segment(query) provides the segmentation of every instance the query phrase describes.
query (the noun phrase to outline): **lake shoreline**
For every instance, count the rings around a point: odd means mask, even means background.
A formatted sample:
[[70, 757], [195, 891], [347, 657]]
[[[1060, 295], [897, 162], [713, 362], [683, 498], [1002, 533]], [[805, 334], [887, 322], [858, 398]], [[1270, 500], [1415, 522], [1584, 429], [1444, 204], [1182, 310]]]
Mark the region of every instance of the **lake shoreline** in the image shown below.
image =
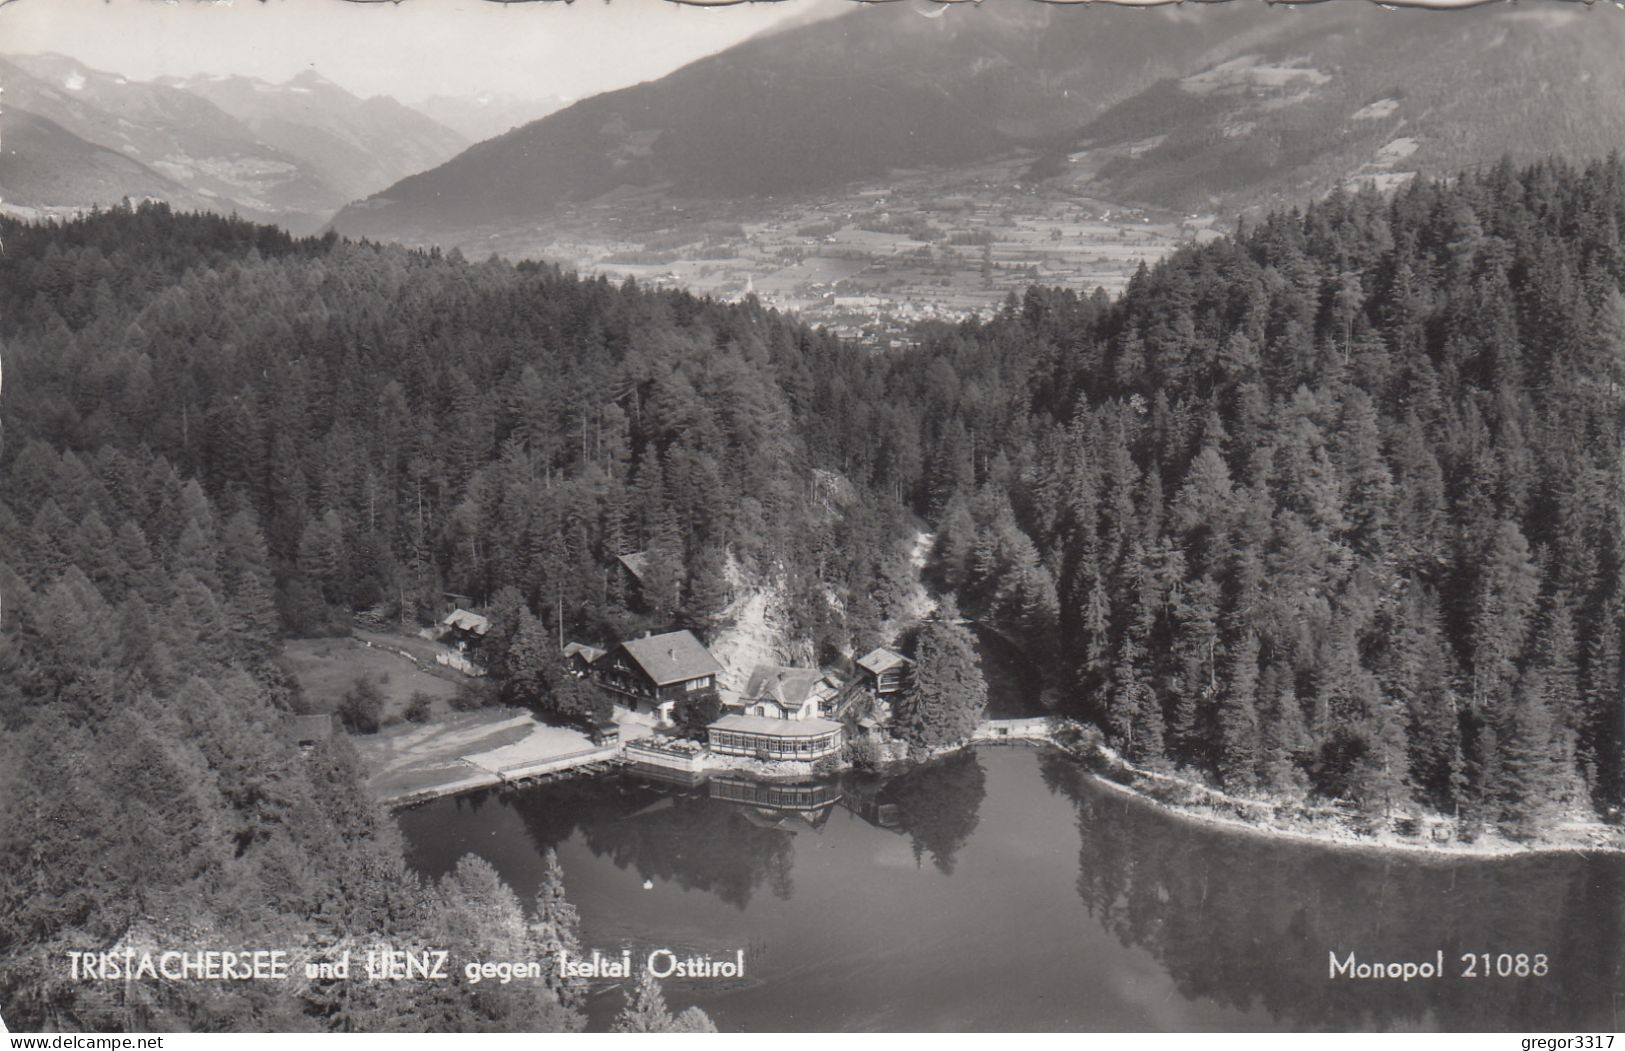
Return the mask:
[[1083, 742], [1069, 744], [1052, 738], [1050, 744], [1074, 760], [1093, 781], [1121, 795], [1186, 821], [1242, 833], [1336, 849], [1448, 860], [1493, 860], [1563, 854], [1625, 855], [1625, 832], [1599, 824], [1594, 828], [1613, 842], [1543, 842], [1519, 843], [1491, 833], [1469, 844], [1453, 840], [1447, 843], [1389, 837], [1375, 838], [1357, 833], [1345, 821], [1321, 831], [1287, 827], [1270, 820], [1254, 821], [1156, 797], [1136, 784], [1126, 784], [1108, 775], [1112, 770], [1140, 780], [1159, 782], [1201, 795], [1227, 806], [1274, 810], [1280, 804], [1231, 796], [1187, 778], [1139, 769], [1102, 745]]
[[[975, 740], [936, 750], [925, 759], [888, 759], [871, 771], [861, 771], [848, 762], [826, 771], [765, 769], [752, 762], [709, 763], [699, 771], [704, 779], [720, 773], [766, 783], [811, 783], [854, 773], [885, 778], [971, 749], [1018, 744], [1052, 748], [1074, 761], [1091, 780], [1117, 793], [1179, 819], [1225, 830], [1335, 849], [1453, 860], [1485, 860], [1565, 854], [1625, 854], [1625, 831], [1598, 823], [1584, 828], [1602, 838], [1586, 842], [1516, 842], [1489, 831], [1476, 841], [1410, 839], [1390, 834], [1378, 838], [1357, 831], [1346, 818], [1326, 810], [1327, 819], [1323, 828], [1288, 827], [1275, 817], [1281, 807], [1304, 806], [1302, 802], [1264, 800], [1233, 796], [1187, 777], [1136, 767], [1100, 742], [1089, 739], [1081, 725], [1064, 720], [1045, 735], [1004, 740]], [[505, 777], [495, 771], [471, 769], [468, 778], [379, 800], [391, 813], [437, 799], [493, 789], [514, 789], [565, 778], [618, 775], [634, 772], [624, 760], [606, 763], [602, 752], [578, 768], [553, 769], [539, 777]], [[1194, 797], [1184, 802], [1155, 795], [1157, 787]], [[1451, 827], [1448, 819], [1434, 817], [1432, 827]], [[1261, 816], [1253, 820], [1239, 815], [1247, 809]]]

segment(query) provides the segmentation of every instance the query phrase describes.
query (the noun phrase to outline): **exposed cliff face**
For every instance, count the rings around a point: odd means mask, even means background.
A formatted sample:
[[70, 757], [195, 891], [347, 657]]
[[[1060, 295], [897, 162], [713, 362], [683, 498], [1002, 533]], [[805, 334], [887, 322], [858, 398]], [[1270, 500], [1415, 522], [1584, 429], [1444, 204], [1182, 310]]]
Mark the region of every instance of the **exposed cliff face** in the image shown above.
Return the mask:
[[937, 608], [938, 602], [925, 587], [923, 579], [930, 554], [936, 544], [936, 534], [922, 530], [915, 533], [910, 544], [909, 561], [915, 575], [915, 582], [906, 602], [906, 622], [890, 626], [894, 628], [890, 642], [911, 624], [925, 619]]
[[809, 642], [792, 638], [786, 613], [787, 591], [782, 580], [763, 580], [748, 572], [730, 555], [724, 569], [735, 598], [725, 614], [726, 626], [711, 643], [710, 650], [727, 669], [719, 678], [725, 701], [743, 689], [753, 668], [760, 664], [777, 664], [812, 667], [814, 657]]

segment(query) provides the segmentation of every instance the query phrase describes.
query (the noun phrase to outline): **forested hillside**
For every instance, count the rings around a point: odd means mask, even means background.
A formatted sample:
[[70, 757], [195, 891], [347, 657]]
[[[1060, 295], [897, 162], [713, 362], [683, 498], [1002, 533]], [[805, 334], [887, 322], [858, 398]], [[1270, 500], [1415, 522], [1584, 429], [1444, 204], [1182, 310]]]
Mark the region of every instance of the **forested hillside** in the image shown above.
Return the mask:
[[[541, 958], [527, 946], [561, 936], [477, 864], [440, 886], [423, 886], [403, 865], [393, 824], [364, 799], [354, 754], [342, 739], [301, 752], [287, 726], [303, 701], [275, 661], [280, 634], [344, 629], [351, 611], [375, 608], [413, 623], [456, 589], [478, 604], [510, 603], [599, 638], [621, 622], [603, 567], [615, 554], [646, 545], [669, 574], [649, 595], [653, 617], [697, 616], [718, 606], [724, 551], [748, 572], [774, 575], [816, 596], [804, 608], [831, 611], [821, 581], [855, 580], [866, 601], [878, 561], [901, 557], [895, 502], [858, 500], [813, 472], [792, 401], [848, 375], [864, 391], [862, 361], [842, 347], [759, 313], [575, 280], [545, 268], [516, 269], [324, 240], [294, 240], [272, 229], [150, 205], [54, 226], [5, 225], [0, 292], [7, 372], [0, 576], [5, 621], [0, 663], [0, 989], [10, 1017], [26, 1026], [563, 1028], [580, 1024], [566, 999], [450, 984], [436, 1004], [395, 999], [387, 985], [118, 985], [119, 996], [68, 980], [66, 950], [123, 947], [366, 947], [371, 940], [464, 947], [464, 957]], [[805, 626], [839, 644], [847, 622], [830, 612]], [[457, 909], [495, 909], [481, 928]]]
[[919, 350], [877, 356], [759, 308], [574, 278], [547, 266], [473, 262], [140, 207], [50, 226], [0, 225], [0, 326], [7, 375], [0, 460], [0, 997], [30, 1025], [572, 1026], [569, 996], [527, 1000], [451, 985], [433, 1009], [400, 1010], [383, 988], [131, 987], [129, 1004], [64, 979], [60, 952], [89, 945], [436, 939], [479, 901], [501, 901], [506, 943], [559, 936], [484, 870], [432, 887], [406, 874], [392, 825], [362, 801], [353, 755], [341, 740], [302, 753], [282, 725], [301, 700], [274, 662], [278, 634], [326, 631], [362, 609], [415, 624], [452, 593], [578, 637], [604, 639], [636, 623], [608, 567], [620, 552], [651, 551], [647, 622], [711, 625], [728, 596], [724, 568], [787, 585], [799, 632], [823, 654], [871, 641], [909, 584], [903, 541], [917, 513], [937, 529], [936, 576], [966, 611], [1017, 640], [1045, 673], [1047, 704], [1095, 720], [1134, 762], [1188, 770], [1234, 790], [1356, 799], [1374, 818], [1424, 805], [1518, 835], [1619, 806], [1624, 786], [1620, 631], [1625, 608], [1625, 294], [1625, 166], [1614, 160], [1579, 170], [1555, 162], [1412, 186], [1394, 198], [1333, 196], [1142, 271], [1119, 302], [1036, 289], [992, 319], [925, 331]]
[[1194, 769], [1229, 787], [1352, 798], [1379, 817], [1422, 803], [1519, 835], [1621, 800], [1625, 712], [1621, 676], [1625, 405], [1624, 172], [1616, 159], [1580, 170], [1553, 163], [1415, 186], [1392, 199], [1336, 195], [1143, 271], [1114, 305], [1037, 290], [990, 322], [941, 333], [886, 382], [895, 399], [921, 406], [930, 456], [917, 497], [938, 524], [941, 573], [968, 604], [1023, 638], [1049, 669], [1061, 701], [1102, 722], [1112, 743], [1139, 763]]

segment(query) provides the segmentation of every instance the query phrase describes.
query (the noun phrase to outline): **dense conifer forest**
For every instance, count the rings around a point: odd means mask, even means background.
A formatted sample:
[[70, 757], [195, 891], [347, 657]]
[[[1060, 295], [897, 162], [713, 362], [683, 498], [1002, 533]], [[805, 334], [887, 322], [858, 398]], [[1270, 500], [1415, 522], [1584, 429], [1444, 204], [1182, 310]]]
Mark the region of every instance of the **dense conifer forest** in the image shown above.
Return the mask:
[[[1625, 788], [1621, 631], [1625, 618], [1625, 246], [1625, 167], [1616, 159], [1579, 169], [1555, 162], [1414, 184], [1392, 197], [1336, 194], [1142, 270], [1119, 300], [1035, 288], [991, 318], [923, 330], [916, 350], [876, 354], [766, 310], [500, 262], [315, 238], [150, 204], [45, 226], [0, 221], [0, 328], [6, 372], [0, 475], [0, 998], [28, 1024], [206, 1028], [571, 1027], [581, 1024], [571, 989], [535, 996], [450, 984], [436, 1002], [395, 1003], [386, 985], [118, 986], [118, 996], [65, 979], [65, 950], [192, 941], [328, 944], [475, 938], [515, 949], [574, 936], [560, 897], [525, 907], [479, 862], [431, 885], [406, 871], [393, 822], [363, 799], [356, 756], [342, 738], [301, 751], [283, 725], [305, 702], [277, 659], [280, 637], [343, 630], [358, 611], [416, 626], [453, 593], [496, 614], [498, 679], [554, 688], [525, 655], [559, 634], [600, 640], [656, 623], [714, 631], [736, 583], [783, 585], [797, 638], [822, 659], [873, 644], [912, 586], [906, 541], [921, 524], [935, 532], [931, 582], [969, 615], [1018, 643], [1043, 674], [1045, 707], [1095, 721], [1127, 758], [1241, 791], [1353, 800], [1374, 820], [1422, 806], [1459, 817], [1465, 835], [1490, 827], [1529, 837], [1560, 817], [1617, 813]], [[649, 551], [642, 612], [631, 612], [614, 557]], [[922, 699], [911, 735], [932, 744], [944, 734]], [[959, 679], [957, 648], [935, 643], [944, 676]]]
[[1140, 272], [1116, 304], [1037, 290], [988, 323], [938, 335], [889, 389], [924, 406], [930, 449], [918, 497], [937, 523], [941, 571], [970, 607], [1007, 626], [1052, 668], [1060, 706], [1080, 706], [1134, 762], [1194, 770], [1229, 788], [1345, 798], [1382, 817], [1420, 803], [1459, 817], [1467, 836], [1486, 825], [1527, 836], [1559, 816], [1619, 808], [1625, 724], [1619, 637], [1625, 600], [1625, 428], [1624, 172], [1617, 158], [1579, 170], [1556, 162], [1414, 185], [1391, 199], [1336, 194]]

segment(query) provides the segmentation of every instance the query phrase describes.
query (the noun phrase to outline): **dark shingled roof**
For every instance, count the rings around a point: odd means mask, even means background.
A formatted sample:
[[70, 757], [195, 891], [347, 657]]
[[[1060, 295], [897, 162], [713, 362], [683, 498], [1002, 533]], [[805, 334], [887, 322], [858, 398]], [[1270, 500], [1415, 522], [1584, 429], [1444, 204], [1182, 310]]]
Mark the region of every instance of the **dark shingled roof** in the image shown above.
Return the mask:
[[443, 619], [442, 624], [460, 630], [483, 636], [489, 631], [490, 621], [484, 616], [462, 609], [457, 609]]
[[588, 664], [592, 664], [604, 655], [605, 651], [596, 647], [581, 643], [572, 641], [563, 648], [563, 654], [566, 658], [578, 655]]
[[618, 560], [634, 578], [641, 582], [648, 570], [648, 552], [639, 551], [618, 556]]
[[911, 663], [907, 658], [884, 648], [877, 648], [861, 658], [856, 662], [859, 666], [873, 674], [877, 675], [897, 667]]
[[752, 703], [765, 699], [771, 700], [785, 708], [798, 709], [803, 705], [822, 676], [819, 670], [784, 667], [772, 665], [758, 665], [753, 671], [741, 698], [741, 703]]
[[684, 630], [623, 642], [621, 645], [628, 655], [658, 687], [705, 676], [719, 674], [725, 669], [691, 632]]

